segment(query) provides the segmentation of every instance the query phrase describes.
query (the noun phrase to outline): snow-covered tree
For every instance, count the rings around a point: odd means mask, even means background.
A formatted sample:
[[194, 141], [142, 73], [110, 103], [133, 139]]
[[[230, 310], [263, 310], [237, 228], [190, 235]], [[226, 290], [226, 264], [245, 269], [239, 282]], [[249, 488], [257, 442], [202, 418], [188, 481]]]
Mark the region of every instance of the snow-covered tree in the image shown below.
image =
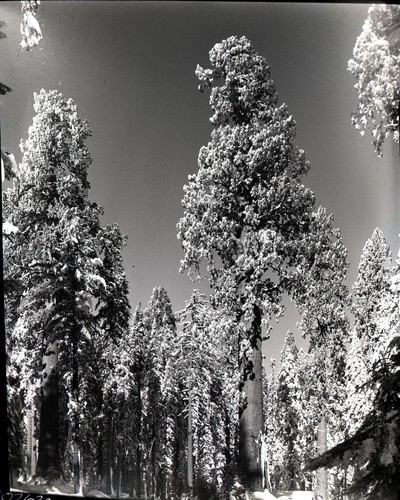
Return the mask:
[[368, 16], [364, 23], [361, 33], [357, 39], [353, 52], [353, 57], [348, 64], [348, 68], [357, 79], [355, 87], [358, 92], [358, 107], [352, 118], [352, 123], [357, 129], [361, 129], [362, 136], [367, 128], [371, 129], [373, 146], [378, 156], [382, 156], [384, 140], [392, 133], [394, 142], [399, 142], [399, 110], [400, 88], [400, 42], [399, 38], [400, 16], [400, 6], [392, 4], [377, 4], [369, 7]]
[[354, 494], [356, 498], [363, 498], [377, 500], [394, 500], [399, 498], [400, 491], [398, 478], [400, 471], [399, 437], [400, 423], [400, 417], [399, 413], [400, 403], [398, 394], [400, 366], [400, 346], [399, 337], [395, 336], [381, 361], [376, 363], [372, 379], [374, 383], [378, 388], [373, 404], [373, 408], [368, 413], [359, 429], [350, 437], [311, 462], [308, 466], [311, 470], [321, 467], [329, 467], [336, 466], [345, 467], [352, 466], [356, 468], [358, 473], [356, 478], [347, 490], [348, 494]]
[[[20, 30], [22, 37], [20, 44], [20, 49], [30, 51], [33, 47], [37, 46], [42, 38], [42, 32], [37, 17], [37, 10], [40, 4], [40, 0], [21, 0], [21, 15]], [[4, 95], [12, 91], [12, 89], [6, 85], [0, 82], [0, 95]], [[4, 21], [0, 20], [0, 30], [7, 24]], [[6, 34], [2, 31], [0, 31], [0, 39], [6, 37]]]
[[358, 269], [358, 275], [353, 287], [353, 298], [352, 311], [354, 316], [355, 328], [358, 337], [362, 343], [362, 352], [365, 357], [368, 368], [370, 368], [373, 362], [374, 353], [380, 345], [380, 335], [377, 329], [377, 319], [379, 306], [381, 298], [387, 293], [389, 286], [389, 276], [390, 272], [389, 267], [391, 256], [390, 250], [383, 233], [379, 228], [376, 228], [371, 237], [365, 244], [361, 256]]
[[[4, 95], [12, 91], [12, 89], [3, 83], [0, 82], [0, 95]], [[5, 21], [1, 20], [0, 21], [0, 39], [4, 39], [7, 36], [3, 29], [6, 25]]]
[[99, 271], [100, 275], [97, 279], [107, 285], [100, 288], [96, 298], [98, 302], [97, 306], [98, 312], [98, 327], [102, 332], [107, 343], [118, 343], [121, 336], [126, 330], [129, 324], [130, 312], [130, 305], [128, 299], [128, 283], [123, 264], [122, 250], [126, 243], [127, 238], [121, 234], [119, 227], [116, 223], [108, 226], [100, 232], [98, 236], [100, 257], [98, 262], [100, 263]]
[[279, 417], [278, 410], [277, 387], [276, 360], [272, 357], [270, 364], [271, 373], [264, 381], [263, 387], [264, 395], [263, 407], [265, 418], [265, 438], [267, 449], [268, 470], [270, 478], [271, 487], [275, 490], [279, 488], [278, 487], [280, 476], [280, 465], [282, 462], [282, 444], [278, 436]]
[[[384, 351], [388, 348], [389, 344], [399, 336], [400, 328], [400, 302], [400, 253], [399, 251], [395, 263], [388, 276], [389, 285], [386, 293], [381, 298], [379, 305], [377, 327], [380, 337], [379, 347]], [[378, 361], [381, 357], [380, 353], [375, 353], [374, 361]]]
[[398, 478], [400, 471], [400, 431], [400, 403], [398, 390], [400, 382], [399, 376], [400, 371], [400, 253], [390, 275], [388, 290], [380, 298], [380, 319], [378, 323], [378, 329], [382, 329], [386, 333], [387, 344], [376, 358], [373, 364], [369, 383], [375, 394], [372, 406], [359, 427], [349, 438], [310, 463], [309, 468], [340, 466], [344, 467], [353, 466], [357, 473], [347, 491], [359, 498], [386, 500], [393, 500], [399, 498], [400, 490]]
[[149, 449], [146, 432], [146, 422], [149, 417], [147, 392], [148, 384], [148, 376], [151, 364], [148, 330], [145, 323], [144, 311], [139, 303], [133, 314], [128, 328], [121, 331], [121, 335], [108, 352], [109, 375], [102, 385], [103, 396], [102, 445], [102, 474], [104, 486], [109, 493], [120, 496], [122, 487], [132, 495], [139, 497], [146, 493], [146, 476], [148, 472], [148, 453]]
[[256, 53], [248, 39], [233, 36], [217, 44], [210, 52], [211, 69], [197, 68], [196, 73], [201, 82], [200, 89], [211, 88], [210, 104], [213, 111], [210, 121], [214, 126], [209, 144], [201, 148], [198, 159], [199, 173], [189, 176], [183, 201], [184, 215], [178, 223], [178, 236], [184, 250], [181, 271], [188, 270], [192, 279], [205, 272], [199, 268], [204, 260], [207, 264], [207, 276], [213, 289], [213, 300], [237, 321], [238, 329], [239, 360], [244, 400], [241, 410], [239, 448], [241, 467], [250, 489], [257, 490], [261, 487], [261, 471], [257, 462], [258, 446], [255, 437], [263, 432], [262, 391], [262, 357], [261, 352], [262, 322], [268, 334], [268, 323], [272, 314], [279, 313], [281, 296], [286, 287], [288, 267], [294, 265], [298, 241], [302, 234], [314, 202], [314, 195], [300, 182], [309, 169], [303, 151], [294, 146], [295, 122], [284, 104], [278, 106], [278, 96], [266, 61]]
[[[11, 363], [22, 363], [26, 371], [20, 382], [22, 388], [28, 387], [31, 380], [41, 379], [39, 451], [37, 473], [50, 479], [61, 476], [58, 410], [60, 391], [65, 393], [68, 402], [66, 419], [69, 423], [70, 441], [73, 447], [75, 489], [80, 490], [80, 454], [90, 453], [90, 439], [86, 439], [93, 419], [91, 404], [95, 375], [90, 363], [93, 356], [93, 334], [95, 327], [94, 300], [107, 285], [100, 273], [101, 263], [98, 236], [101, 230], [99, 220], [102, 210], [88, 199], [89, 184], [86, 174], [92, 159], [84, 143], [90, 133], [88, 124], [79, 118], [76, 105], [57, 92], [43, 90], [34, 96], [35, 117], [28, 133], [28, 139], [21, 142], [23, 158], [12, 187], [5, 194], [10, 221], [19, 230], [5, 244], [6, 265], [5, 276], [19, 283], [19, 300], [6, 302], [6, 314], [15, 315], [17, 319], [15, 326], [9, 333], [11, 337]], [[28, 400], [27, 408], [34, 403]], [[9, 310], [16, 305], [18, 310]]]
[[346, 408], [345, 413], [346, 435], [352, 435], [362, 422], [372, 403], [373, 397], [373, 393], [367, 383], [371, 376], [371, 371], [368, 367], [362, 351], [362, 343], [357, 335], [356, 330], [353, 330], [350, 342], [346, 364]]
[[281, 364], [278, 377], [276, 373], [276, 363], [274, 358], [271, 363], [271, 373], [264, 386], [265, 430], [268, 458], [269, 479], [273, 490], [294, 488], [300, 490], [310, 490], [317, 487], [316, 475], [305, 470], [305, 464], [315, 455], [318, 448], [317, 437], [317, 428], [318, 420], [315, 409], [318, 405], [315, 380], [316, 376], [312, 356], [301, 349], [297, 350], [292, 334], [288, 332], [281, 354]]
[[172, 471], [171, 466], [173, 450], [173, 422], [168, 418], [171, 410], [171, 391], [166, 379], [167, 375], [167, 364], [175, 343], [176, 331], [175, 318], [167, 291], [162, 287], [157, 287], [153, 291], [147, 307], [144, 312], [144, 320], [147, 330], [149, 363], [147, 377], [147, 384], [148, 416], [144, 424], [146, 428], [147, 446], [150, 451], [148, 458], [149, 481], [148, 494], [165, 499], [167, 487], [171, 482]]
[[236, 462], [234, 454], [237, 429], [237, 418], [239, 398], [237, 388], [236, 346], [232, 338], [232, 322], [211, 306], [206, 296], [195, 290], [183, 311], [177, 313], [183, 328], [177, 339], [176, 356], [173, 361], [183, 385], [188, 423], [187, 435], [188, 450], [187, 455], [189, 471], [193, 460], [193, 484], [195, 493], [200, 496], [220, 496], [226, 494], [230, 481], [230, 469]]
[[301, 450], [299, 444], [300, 404], [302, 395], [298, 375], [298, 349], [296, 345], [293, 333], [289, 330], [286, 335], [281, 354], [280, 365], [278, 376], [277, 395], [278, 406], [277, 413], [279, 417], [277, 433], [277, 437], [282, 444], [282, 453], [280, 467], [280, 488], [287, 490], [298, 490], [302, 481], [301, 474]]
[[[298, 325], [304, 336], [309, 338], [309, 354], [312, 358], [312, 369], [314, 376], [312, 383], [313, 391], [308, 393], [313, 399], [313, 415], [309, 415], [314, 426], [320, 425], [320, 446], [325, 446], [325, 434], [328, 442], [332, 445], [343, 439], [344, 425], [343, 411], [345, 395], [345, 367], [347, 351], [346, 346], [349, 336], [349, 325], [348, 310], [350, 303], [350, 296], [345, 281], [348, 266], [347, 255], [339, 230], [333, 227], [333, 217], [320, 207], [311, 217], [309, 228], [303, 239], [300, 250], [302, 258], [299, 262], [294, 278], [297, 282], [294, 288], [293, 298], [302, 316]], [[339, 479], [331, 475], [329, 487], [334, 488], [333, 483], [339, 488]], [[325, 480], [321, 479], [320, 484], [323, 489]]]
[[316, 474], [305, 470], [305, 465], [315, 454], [318, 449], [318, 425], [320, 422], [320, 415], [318, 411], [319, 406], [317, 386], [317, 371], [314, 362], [314, 355], [299, 349], [297, 357], [297, 375], [299, 391], [300, 395], [298, 407], [298, 413], [299, 419], [297, 425], [299, 430], [298, 441], [299, 439], [301, 480], [299, 489], [308, 491], [312, 490], [316, 491], [318, 487], [318, 481]]
[[328, 215], [325, 209], [319, 208], [312, 216], [309, 230], [304, 239], [301, 251], [303, 259], [298, 267], [297, 283], [293, 297], [301, 314], [299, 326], [304, 336], [309, 337], [309, 352], [312, 356], [318, 384], [316, 389], [319, 393], [319, 413], [327, 417], [329, 413], [338, 412], [342, 404], [346, 350], [345, 346], [348, 339], [349, 320], [347, 314], [349, 303], [349, 295], [345, 282], [347, 267], [347, 252], [343, 244], [339, 230], [335, 229], [332, 224], [332, 215]]
[[42, 38], [42, 32], [37, 17], [37, 10], [40, 4], [40, 0], [21, 0], [21, 18], [20, 29], [22, 37], [20, 48], [29, 51], [36, 46], [37, 46]]
[[104, 474], [107, 494], [114, 492], [112, 482], [113, 471], [118, 467], [114, 464], [116, 457], [114, 444], [116, 440], [114, 420], [120, 400], [114, 386], [115, 378], [114, 366], [116, 356], [122, 356], [117, 347], [122, 343], [125, 350], [126, 338], [129, 334], [130, 305], [128, 298], [128, 284], [123, 265], [122, 250], [127, 238], [122, 236], [118, 225], [114, 223], [101, 230], [98, 236], [98, 240], [101, 265], [99, 269], [99, 280], [104, 280], [105, 286], [101, 287], [96, 298], [97, 304], [96, 331], [93, 335], [95, 352], [94, 357], [97, 362], [98, 381], [101, 381], [97, 393], [97, 403], [99, 407], [99, 411], [104, 417], [102, 425], [98, 425], [98, 436], [97, 441], [98, 455], [103, 457], [103, 448], [105, 457], [97, 460], [98, 466], [97, 476]]
[[[348, 406], [349, 413], [346, 422], [347, 430], [351, 434], [354, 429], [359, 427], [367, 414], [371, 410], [373, 389], [372, 384], [366, 385], [372, 375], [372, 366], [388, 343], [382, 331], [378, 328], [377, 324], [380, 318], [380, 305], [382, 297], [387, 295], [389, 284], [389, 277], [390, 249], [381, 230], [377, 228], [365, 244], [360, 259], [357, 279], [353, 287], [353, 295], [352, 310], [354, 318], [354, 332], [350, 354], [353, 359], [353, 364], [349, 359], [347, 376], [349, 389]], [[349, 398], [356, 388], [357, 397]], [[358, 365], [358, 373], [354, 373]], [[358, 359], [354, 359], [355, 355]]]
[[[381, 315], [380, 308], [382, 297], [386, 296], [389, 285], [389, 272], [390, 250], [382, 232], [377, 228], [364, 246], [360, 260], [357, 279], [353, 287], [353, 293], [352, 310], [354, 318], [354, 326], [350, 341], [346, 366], [345, 433], [345, 437], [351, 437], [362, 423], [367, 414], [371, 411], [376, 390], [371, 380], [373, 364], [379, 357], [387, 344], [385, 340], [386, 335], [378, 329], [378, 323]], [[359, 471], [348, 466], [346, 473], [348, 482], [356, 478]]]

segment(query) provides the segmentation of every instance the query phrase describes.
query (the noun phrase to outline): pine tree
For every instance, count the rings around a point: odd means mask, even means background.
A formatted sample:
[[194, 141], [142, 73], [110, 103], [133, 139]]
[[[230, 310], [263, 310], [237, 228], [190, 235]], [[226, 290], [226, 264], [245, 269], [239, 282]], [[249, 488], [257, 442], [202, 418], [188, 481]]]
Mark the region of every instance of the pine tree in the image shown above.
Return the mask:
[[253, 491], [261, 488], [261, 470], [257, 463], [258, 447], [254, 437], [263, 432], [262, 391], [262, 357], [261, 352], [262, 322], [268, 332], [268, 320], [272, 314], [280, 311], [281, 294], [286, 288], [288, 266], [294, 265], [298, 240], [301, 236], [314, 202], [313, 194], [302, 185], [301, 180], [309, 168], [303, 151], [294, 146], [295, 124], [285, 105], [278, 106], [278, 96], [266, 61], [257, 54], [247, 39], [233, 36], [215, 45], [210, 52], [211, 69], [197, 68], [196, 73], [200, 80], [200, 90], [211, 87], [210, 105], [214, 113], [210, 120], [214, 127], [209, 144], [201, 148], [198, 160], [199, 172], [189, 177], [183, 201], [184, 215], [178, 225], [178, 235], [185, 253], [181, 266], [181, 273], [188, 268], [190, 277], [195, 278], [202, 261], [206, 261], [208, 274], [216, 304], [224, 308], [239, 324], [238, 344], [240, 348], [239, 362], [245, 403], [241, 407], [239, 451], [242, 471]]
[[353, 52], [353, 58], [349, 60], [348, 68], [357, 80], [355, 87], [358, 92], [358, 105], [357, 110], [352, 116], [352, 123], [356, 129], [361, 129], [360, 133], [364, 135], [366, 129], [370, 127], [373, 140], [372, 141], [375, 151], [380, 158], [383, 153], [384, 140], [392, 133], [394, 142], [399, 142], [399, 116], [400, 80], [399, 76], [400, 50], [398, 31], [400, 20], [400, 9], [398, 5], [377, 4], [369, 7], [367, 18], [364, 23], [361, 34], [357, 39]]

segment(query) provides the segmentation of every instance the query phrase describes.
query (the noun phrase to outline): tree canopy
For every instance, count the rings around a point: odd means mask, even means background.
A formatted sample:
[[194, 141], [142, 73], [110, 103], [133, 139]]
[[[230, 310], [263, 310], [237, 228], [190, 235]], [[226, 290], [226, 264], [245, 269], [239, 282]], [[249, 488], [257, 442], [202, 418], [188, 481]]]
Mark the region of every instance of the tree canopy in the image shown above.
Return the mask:
[[400, 42], [399, 38], [400, 18], [400, 9], [398, 5], [377, 4], [370, 7], [360, 35], [357, 39], [353, 52], [353, 58], [349, 60], [348, 68], [356, 78], [357, 82], [355, 86], [358, 92], [358, 106], [352, 117], [352, 123], [363, 135], [366, 129], [371, 129], [372, 143], [378, 156], [382, 156], [384, 141], [391, 134], [395, 143], [399, 143], [400, 58]]

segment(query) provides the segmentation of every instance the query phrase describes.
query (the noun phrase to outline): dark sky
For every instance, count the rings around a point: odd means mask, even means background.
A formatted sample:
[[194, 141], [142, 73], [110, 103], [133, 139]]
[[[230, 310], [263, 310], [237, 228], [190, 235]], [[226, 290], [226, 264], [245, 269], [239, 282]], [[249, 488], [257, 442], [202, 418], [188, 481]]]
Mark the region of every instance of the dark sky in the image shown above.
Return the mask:
[[[181, 215], [182, 187], [188, 175], [197, 171], [197, 157], [200, 146], [208, 142], [210, 133], [208, 95], [199, 93], [194, 72], [197, 64], [208, 67], [208, 53], [214, 44], [231, 35], [246, 35], [270, 65], [281, 101], [286, 103], [297, 122], [297, 144], [305, 150], [312, 169], [304, 183], [316, 192], [317, 202], [333, 213], [349, 251], [349, 285], [354, 281], [362, 247], [377, 226], [384, 231], [394, 253], [398, 251], [399, 189], [399, 167], [398, 148], [389, 143], [381, 160], [376, 157], [367, 134], [363, 138], [350, 124], [351, 111], [356, 107], [355, 79], [347, 69], [347, 63], [367, 13], [368, 4], [314, 4], [230, 2], [65, 1], [61, 2], [42, 2], [38, 13], [43, 35], [40, 45], [31, 52], [18, 54], [20, 2], [0, 2], [0, 19], [8, 23], [4, 29], [7, 38], [0, 40], [0, 79], [14, 90], [0, 100], [3, 145], [20, 160], [19, 140], [25, 137], [33, 116], [33, 92], [44, 89], [57, 89], [77, 103], [81, 116], [89, 121], [93, 135], [88, 144], [94, 160], [90, 171], [91, 199], [102, 204], [105, 210], [105, 223], [117, 221], [129, 240], [124, 255], [133, 308], [140, 300], [145, 306], [155, 285], [167, 288], [174, 310], [182, 309], [193, 288], [187, 277], [177, 272], [183, 254], [176, 238], [176, 225]], [[267, 357], [279, 355], [284, 333], [295, 326], [295, 317], [289, 306], [287, 317], [275, 329], [273, 337], [265, 346]]]

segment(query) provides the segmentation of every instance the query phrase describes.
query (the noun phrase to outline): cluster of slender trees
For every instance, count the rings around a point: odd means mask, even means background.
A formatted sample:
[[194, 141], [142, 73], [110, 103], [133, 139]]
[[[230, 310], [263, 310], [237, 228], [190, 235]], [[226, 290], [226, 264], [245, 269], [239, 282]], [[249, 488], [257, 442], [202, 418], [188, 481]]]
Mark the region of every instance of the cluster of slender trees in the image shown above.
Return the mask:
[[[232, 36], [211, 48], [209, 69], [196, 67], [202, 93], [209, 90], [213, 129], [209, 143], [200, 149], [197, 171], [184, 187], [183, 214], [176, 228], [183, 251], [180, 272], [208, 278], [212, 291], [209, 298], [195, 291], [183, 311], [174, 314], [165, 288], [156, 288], [147, 306], [131, 313], [121, 251], [125, 243], [117, 224], [101, 227], [102, 207], [90, 201], [87, 172], [92, 159], [84, 143], [90, 134], [89, 125], [79, 117], [75, 104], [57, 92], [43, 90], [35, 96], [35, 115], [26, 140], [21, 142], [22, 160], [16, 173], [7, 172], [12, 185], [3, 195], [6, 321], [8, 362], [10, 455], [14, 470], [32, 471], [32, 461], [36, 461], [35, 476], [53, 482], [61, 478], [73, 481], [75, 493], [97, 487], [111, 493], [177, 498], [184, 494], [223, 498], [240, 483], [252, 492], [266, 486], [260, 456], [260, 439], [266, 436], [270, 479], [276, 488], [315, 488], [316, 474], [304, 470], [345, 464], [330, 475], [330, 490], [340, 494], [350, 485], [380, 490], [379, 475], [383, 468], [386, 491], [395, 491], [394, 480], [399, 463], [398, 448], [391, 446], [398, 424], [395, 384], [398, 371], [399, 261], [390, 269], [389, 250], [381, 232], [376, 230], [364, 249], [352, 295], [346, 286], [347, 252], [331, 214], [315, 204], [314, 193], [302, 183], [310, 167], [303, 150], [294, 144], [296, 125], [285, 104], [280, 104], [269, 66], [245, 37]], [[263, 371], [262, 342], [269, 336], [271, 320], [284, 314], [282, 299], [288, 294], [300, 313], [299, 329], [310, 342], [307, 354], [296, 349], [293, 333], [286, 336], [279, 371], [277, 365], [268, 378]], [[329, 451], [309, 464], [318, 452], [316, 428], [327, 428]], [[349, 312], [354, 315], [354, 329], [350, 331]], [[37, 448], [27, 449], [36, 438]]]
[[[319, 477], [306, 468], [310, 459], [320, 454], [321, 439], [318, 439], [318, 432], [326, 431], [326, 445], [330, 448], [346, 438], [353, 437], [373, 413], [374, 400], [379, 391], [376, 372], [381, 363], [389, 364], [391, 345], [398, 335], [393, 318], [386, 314], [389, 302], [394, 309], [398, 303], [398, 298], [393, 292], [393, 283], [398, 280], [399, 264], [398, 259], [392, 268], [390, 249], [381, 230], [376, 229], [365, 245], [361, 256], [358, 275], [351, 294], [350, 310], [354, 319], [351, 334], [347, 336], [349, 345], [336, 345], [335, 356], [340, 359], [342, 384], [337, 386], [342, 392], [334, 391], [330, 359], [325, 357], [329, 352], [327, 344], [319, 354], [312, 346], [305, 352], [297, 347], [294, 335], [291, 331], [287, 333], [278, 366], [274, 358], [271, 363], [271, 372], [264, 382], [265, 395], [266, 435], [272, 483], [281, 489], [302, 489], [307, 486], [317, 490]], [[332, 498], [341, 498], [351, 484], [354, 492], [365, 482], [365, 473], [358, 470], [374, 455], [378, 454], [391, 464], [393, 457], [391, 450], [396, 438], [388, 433], [379, 443], [371, 441], [360, 464], [351, 459], [352, 443], [340, 446], [341, 458], [334, 464], [341, 467], [328, 474], [327, 487]], [[329, 370], [329, 389], [321, 384], [321, 370]], [[375, 439], [373, 429], [367, 429], [362, 441], [367, 448], [367, 439]], [[388, 471], [380, 470], [380, 481], [388, 482]], [[325, 415], [326, 429], [320, 426], [320, 415]], [[342, 457], [346, 450], [350, 452], [347, 458]], [[385, 498], [391, 498], [387, 491]]]

